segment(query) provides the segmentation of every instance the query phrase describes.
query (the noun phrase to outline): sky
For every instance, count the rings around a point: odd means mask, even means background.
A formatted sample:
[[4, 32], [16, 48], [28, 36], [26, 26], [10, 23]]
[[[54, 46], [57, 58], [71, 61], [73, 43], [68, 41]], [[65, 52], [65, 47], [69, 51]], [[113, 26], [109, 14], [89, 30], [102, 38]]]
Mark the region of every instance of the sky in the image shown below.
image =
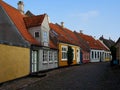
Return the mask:
[[[120, 36], [120, 0], [20, 0], [24, 2], [24, 11], [30, 10], [33, 14], [37, 15], [47, 13], [52, 23], [56, 23], [61, 24], [59, 23], [64, 22], [64, 26], [70, 30], [80, 32], [78, 31], [82, 30], [84, 34], [90, 35], [96, 38], [97, 39], [102, 35], [107, 39], [111, 38], [112, 40], [117, 41]], [[17, 8], [17, 4], [19, 0], [2, 0], [14, 7]]]

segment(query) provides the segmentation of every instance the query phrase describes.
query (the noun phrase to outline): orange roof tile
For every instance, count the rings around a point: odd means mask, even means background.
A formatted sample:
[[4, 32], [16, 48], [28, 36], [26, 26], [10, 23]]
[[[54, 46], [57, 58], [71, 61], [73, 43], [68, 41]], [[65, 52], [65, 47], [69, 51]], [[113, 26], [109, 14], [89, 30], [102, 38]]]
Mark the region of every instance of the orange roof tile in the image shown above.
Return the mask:
[[86, 35], [82, 33], [79, 33], [80, 37], [82, 37], [85, 41], [86, 39], [86, 41], [89, 45], [91, 49], [96, 49], [101, 50], [101, 47], [99, 47], [97, 40], [95, 40], [92, 36]]
[[74, 31], [74, 33], [78, 39], [79, 40], [79, 44], [81, 48], [81, 50], [85, 52], [89, 52], [90, 50], [89, 44], [83, 39], [81, 38], [78, 32]]
[[24, 23], [24, 20], [23, 19], [25, 16], [21, 14], [18, 10], [11, 6], [7, 4], [1, 0], [0, 0], [0, 4], [6, 12], [17, 28], [21, 34], [24, 38], [24, 39], [28, 41], [32, 44], [36, 44], [39, 45], [39, 44], [34, 38], [34, 36], [33, 38], [29, 32], [28, 32]]
[[28, 17], [24, 17], [24, 21], [27, 29], [28, 28], [38, 26], [40, 26], [42, 23], [44, 19], [45, 15], [45, 14], [41, 15]]
[[79, 40], [78, 39], [74, 33], [75, 32], [73, 32], [67, 28], [64, 27], [64, 28], [61, 26], [57, 24], [50, 23], [50, 27], [52, 31], [53, 30], [59, 35], [57, 36], [59, 41], [64, 43], [73, 44], [71, 45], [81, 46], [79, 44]]
[[79, 41], [75, 34], [70, 30], [66, 28], [63, 28], [60, 26], [64, 32], [65, 32], [66, 36], [72, 44], [79, 46]]
[[57, 45], [55, 45], [51, 39], [50, 40], [49, 44], [50, 48], [55, 49], [57, 49]]
[[64, 31], [60, 29], [60, 27], [55, 24], [51, 23], [49, 25], [52, 31], [53, 29], [55, 33], [56, 32], [58, 34], [57, 38], [58, 37], [57, 39], [61, 42], [66, 43], [70, 43], [70, 42], [66, 36]]

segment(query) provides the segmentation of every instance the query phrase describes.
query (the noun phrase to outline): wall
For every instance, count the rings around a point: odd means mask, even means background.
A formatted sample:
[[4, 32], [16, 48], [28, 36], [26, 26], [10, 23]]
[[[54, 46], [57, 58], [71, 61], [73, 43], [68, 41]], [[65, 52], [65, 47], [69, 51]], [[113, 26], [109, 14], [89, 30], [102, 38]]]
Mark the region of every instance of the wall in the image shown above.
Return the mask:
[[62, 66], [67, 66], [68, 64], [67, 65], [67, 60], [62, 60], [62, 46], [72, 46], [72, 48], [75, 48], [75, 56], [74, 54], [75, 57], [73, 61], [73, 64], [71, 65], [73, 65], [77, 64], [76, 55], [77, 57], [76, 52], [77, 54], [77, 48], [79, 47], [71, 45], [62, 43], [59, 43], [59, 64], [60, 68]]
[[30, 70], [29, 71], [30, 67], [30, 50], [27, 48], [25, 48], [13, 46], [4, 45], [0, 44], [0, 70], [1, 68], [0, 73], [0, 83], [11, 80], [25, 76], [29, 74]]
[[[39, 71], [42, 71], [56, 68], [58, 67], [58, 58], [57, 58], [56, 59], [55, 61], [55, 57], [54, 54], [56, 51], [57, 55], [56, 53], [56, 58], [57, 57], [59, 56], [57, 54], [58, 54], [57, 50], [48, 49], [40, 49], [39, 51], [39, 55], [38, 58], [39, 56], [38, 64], [39, 62], [38, 66], [39, 64], [38, 68], [39, 66]], [[46, 50], [47, 52], [47, 57], [46, 61], [43, 61], [43, 50], [45, 51]], [[52, 53], [52, 59], [53, 60], [49, 61], [50, 56], [49, 55], [50, 50]]]
[[119, 60], [119, 65], [120, 63], [120, 42], [117, 42], [115, 46], [117, 50], [116, 51], [116, 59]]
[[105, 54], [104, 57], [104, 61], [110, 61], [111, 59], [111, 52], [109, 51], [105, 51], [104, 54]]
[[36, 50], [34, 49], [30, 52], [32, 52], [32, 55], [31, 62], [32, 60], [31, 65], [31, 73], [33, 73], [41, 71], [53, 69], [58, 67], [58, 51], [56, 50], [51, 49], [47, 48], [44, 47], [44, 49], [42, 48], [40, 49], [39, 47], [38, 51], [36, 48]]
[[[97, 62], [104, 61], [104, 50], [99, 50], [91, 49], [90, 56], [90, 62]], [[93, 51], [93, 55], [92, 54]], [[91, 57], [93, 56], [93, 58]], [[98, 53], [99, 53], [99, 54], [98, 55]]]

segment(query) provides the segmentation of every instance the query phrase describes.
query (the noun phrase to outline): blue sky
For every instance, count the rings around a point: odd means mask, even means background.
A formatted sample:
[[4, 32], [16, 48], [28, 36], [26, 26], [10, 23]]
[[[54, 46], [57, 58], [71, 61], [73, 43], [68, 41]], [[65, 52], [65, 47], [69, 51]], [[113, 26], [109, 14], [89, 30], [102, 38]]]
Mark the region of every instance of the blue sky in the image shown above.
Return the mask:
[[[120, 36], [120, 0], [21, 0], [23, 1], [25, 6], [24, 7], [25, 11], [29, 10], [34, 14], [38, 15], [39, 14], [47, 13], [49, 15], [50, 19], [51, 22], [55, 23], [59, 23], [63, 21], [65, 26], [66, 27], [73, 31], [75, 31], [74, 30], [78, 32], [83, 29], [83, 33], [86, 34], [93, 36], [94, 36], [97, 38], [98, 38], [103, 35], [105, 38], [109, 39], [109, 37], [114, 40], [116, 41]], [[17, 2], [20, 0], [3, 0], [6, 2], [16, 8], [17, 8]]]

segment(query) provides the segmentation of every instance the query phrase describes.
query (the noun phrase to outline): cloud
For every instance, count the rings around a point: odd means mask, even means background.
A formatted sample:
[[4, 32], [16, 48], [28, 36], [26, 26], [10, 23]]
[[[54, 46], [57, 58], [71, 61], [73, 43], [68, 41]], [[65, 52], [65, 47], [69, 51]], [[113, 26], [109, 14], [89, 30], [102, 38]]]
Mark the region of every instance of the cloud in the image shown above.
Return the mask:
[[95, 18], [95, 17], [99, 16], [100, 12], [99, 14], [99, 11], [93, 10], [91, 11], [90, 11], [82, 13], [71, 15], [75, 18], [76, 16], [76, 18], [80, 18], [83, 22], [88, 22], [91, 18]]

